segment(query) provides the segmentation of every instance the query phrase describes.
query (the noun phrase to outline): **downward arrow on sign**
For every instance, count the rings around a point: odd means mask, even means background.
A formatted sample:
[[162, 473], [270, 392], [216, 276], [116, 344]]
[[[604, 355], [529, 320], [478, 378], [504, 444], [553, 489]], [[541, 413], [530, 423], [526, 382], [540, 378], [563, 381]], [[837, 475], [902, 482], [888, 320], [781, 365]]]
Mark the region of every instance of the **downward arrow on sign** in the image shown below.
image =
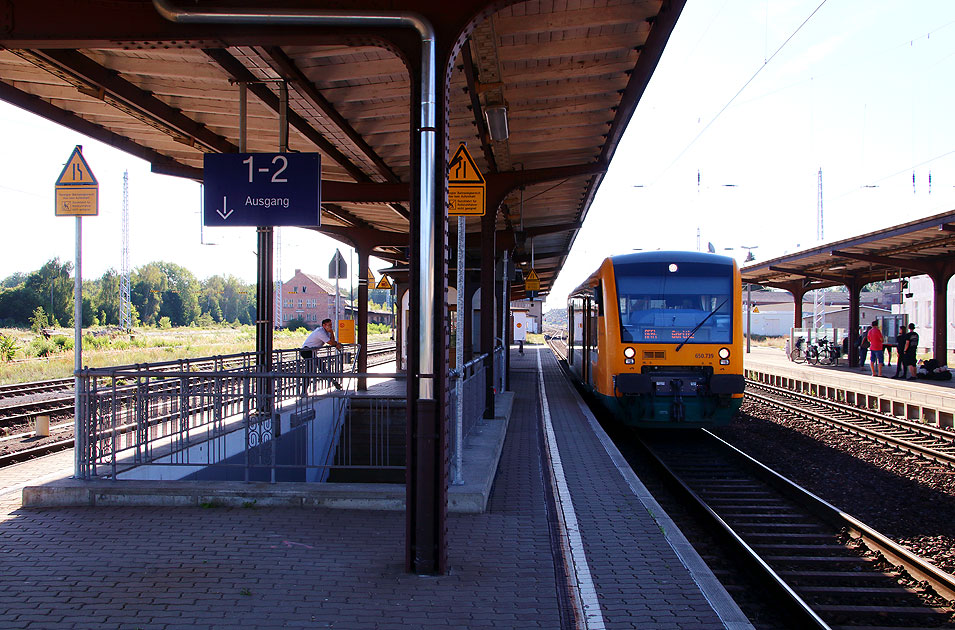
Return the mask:
[[223, 203], [222, 210], [217, 210], [217, 212], [223, 219], [227, 219], [233, 212], [233, 210], [227, 210], [227, 200], [225, 195], [223, 198]]

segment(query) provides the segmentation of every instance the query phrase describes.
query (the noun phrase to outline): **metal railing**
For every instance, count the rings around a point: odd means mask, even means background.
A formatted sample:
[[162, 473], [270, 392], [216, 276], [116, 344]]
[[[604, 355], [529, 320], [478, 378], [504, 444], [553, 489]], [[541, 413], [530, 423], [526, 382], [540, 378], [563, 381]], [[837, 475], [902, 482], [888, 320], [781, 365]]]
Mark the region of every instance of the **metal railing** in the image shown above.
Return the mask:
[[352, 391], [357, 378], [405, 378], [399, 374], [359, 374], [354, 371], [359, 349], [353, 346], [340, 353], [327, 348], [306, 359], [295, 350], [275, 351], [273, 372], [255, 371], [255, 354], [87, 370], [80, 371], [80, 433], [77, 437], [81, 477], [122, 479], [225, 479], [254, 481], [324, 481], [339, 468], [404, 469], [404, 394], [376, 397]]
[[[403, 482], [405, 465], [406, 397], [404, 386], [381, 393], [354, 392], [358, 377], [406, 379], [404, 374], [356, 373], [355, 366], [360, 348], [351, 345], [340, 353], [328, 348], [316, 351], [311, 359], [301, 356], [298, 349], [273, 351], [273, 371], [261, 372], [255, 353], [80, 371], [80, 432], [76, 442], [80, 455], [80, 473], [83, 478], [127, 479], [277, 481], [352, 481]], [[488, 375], [483, 354], [449, 374], [450, 432], [454, 483], [463, 483], [463, 445], [483, 416], [487, 378], [491, 378], [500, 392], [503, 383], [504, 347], [498, 347], [493, 354], [494, 374]]]
[[[485, 395], [488, 376], [485, 365], [486, 353], [471, 360], [460, 368], [449, 372], [450, 432], [450, 440], [452, 475], [452, 482], [456, 485], [462, 484], [464, 463], [463, 458], [464, 443], [475, 427], [482, 419], [485, 409]], [[495, 350], [493, 362], [494, 372], [491, 376], [499, 393], [503, 387], [504, 348], [499, 346]]]

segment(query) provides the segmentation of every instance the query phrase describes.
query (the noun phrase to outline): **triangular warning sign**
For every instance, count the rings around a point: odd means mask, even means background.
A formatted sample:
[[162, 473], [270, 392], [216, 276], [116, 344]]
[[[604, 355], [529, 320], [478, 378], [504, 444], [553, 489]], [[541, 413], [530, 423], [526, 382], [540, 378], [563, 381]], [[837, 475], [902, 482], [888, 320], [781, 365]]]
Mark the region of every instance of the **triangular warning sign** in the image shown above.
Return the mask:
[[83, 156], [78, 145], [74, 149], [66, 165], [61, 173], [55, 183], [56, 186], [97, 186], [98, 183]]
[[367, 282], [371, 285], [375, 284], [376, 280], [375, 279], [374, 274], [369, 268], [367, 275]]
[[471, 156], [467, 150], [466, 146], [462, 143], [457, 150], [451, 160], [448, 166], [449, 170], [449, 184], [485, 184], [485, 179]]
[[752, 312], [755, 313], [759, 313], [759, 311], [758, 307], [754, 305], [753, 308]]
[[383, 275], [379, 281], [375, 288], [378, 289], [391, 289], [392, 285], [388, 279], [388, 277]]
[[525, 279], [525, 281], [528, 281], [539, 282], [539, 277], [535, 270], [531, 269], [529, 273]]

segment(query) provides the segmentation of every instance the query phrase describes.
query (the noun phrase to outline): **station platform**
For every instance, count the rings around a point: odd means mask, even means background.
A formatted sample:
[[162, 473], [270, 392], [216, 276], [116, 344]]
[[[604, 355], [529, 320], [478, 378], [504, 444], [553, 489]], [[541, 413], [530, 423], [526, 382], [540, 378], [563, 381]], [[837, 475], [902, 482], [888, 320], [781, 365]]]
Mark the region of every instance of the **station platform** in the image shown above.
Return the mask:
[[872, 376], [869, 362], [857, 368], [849, 367], [844, 359], [834, 366], [793, 363], [781, 348], [752, 347], [750, 353], [744, 355], [744, 369], [748, 378], [769, 384], [811, 392], [850, 404], [877, 410], [911, 420], [948, 428], [955, 426], [955, 380], [943, 381], [921, 379], [909, 380], [894, 379], [896, 364], [884, 364], [882, 377]]
[[752, 627], [703, 562], [630, 469], [566, 379], [549, 349], [526, 345], [524, 355], [511, 352], [513, 402], [487, 508], [481, 513], [450, 513], [448, 520], [448, 575], [424, 577], [404, 573], [404, 513], [395, 510], [265, 507], [250, 503], [240, 507], [22, 507], [22, 488], [68, 475], [73, 455], [66, 453], [0, 471], [0, 625], [4, 628], [133, 628], [173, 630], [252, 628], [537, 628], [744, 629]]

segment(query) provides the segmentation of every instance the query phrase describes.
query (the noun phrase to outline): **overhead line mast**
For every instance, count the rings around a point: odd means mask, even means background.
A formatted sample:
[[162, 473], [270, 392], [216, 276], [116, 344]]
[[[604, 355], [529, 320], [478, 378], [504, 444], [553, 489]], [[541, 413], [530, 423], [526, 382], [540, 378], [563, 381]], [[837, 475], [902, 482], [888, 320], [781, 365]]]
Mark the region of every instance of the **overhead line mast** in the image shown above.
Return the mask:
[[131, 281], [131, 275], [129, 259], [129, 200], [128, 171], [124, 171], [123, 184], [122, 229], [122, 243], [120, 289], [120, 326], [127, 331], [132, 328]]
[[[819, 290], [814, 290], [813, 317], [813, 329], [817, 330], [825, 325], [825, 296], [823, 291]], [[823, 204], [822, 168], [818, 169], [817, 188], [817, 242], [821, 243], [824, 239]]]

